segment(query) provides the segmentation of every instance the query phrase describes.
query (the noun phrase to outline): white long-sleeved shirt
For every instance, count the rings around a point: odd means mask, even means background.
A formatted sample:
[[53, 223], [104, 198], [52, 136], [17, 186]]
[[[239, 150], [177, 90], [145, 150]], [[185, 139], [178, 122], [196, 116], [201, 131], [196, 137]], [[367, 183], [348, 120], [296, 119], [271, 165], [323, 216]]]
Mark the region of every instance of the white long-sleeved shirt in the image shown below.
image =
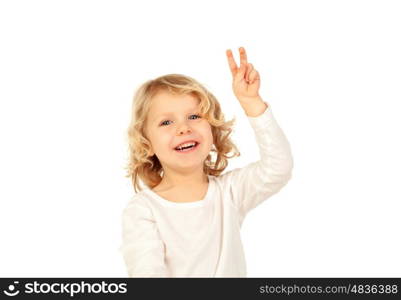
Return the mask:
[[217, 177], [208, 175], [209, 183], [207, 192], [203, 200], [191, 202], [173, 202], [163, 198], [148, 188], [136, 193], [130, 200], [122, 215], [122, 244], [120, 249], [126, 265], [129, 277], [246, 277], [246, 264], [240, 234], [241, 225], [247, 213], [268, 198], [279, 191], [291, 178], [293, 163], [289, 142], [273, 116], [270, 103], [267, 109], [258, 117], [247, 117], [254, 131], [260, 155], [260, 160], [227, 172]]

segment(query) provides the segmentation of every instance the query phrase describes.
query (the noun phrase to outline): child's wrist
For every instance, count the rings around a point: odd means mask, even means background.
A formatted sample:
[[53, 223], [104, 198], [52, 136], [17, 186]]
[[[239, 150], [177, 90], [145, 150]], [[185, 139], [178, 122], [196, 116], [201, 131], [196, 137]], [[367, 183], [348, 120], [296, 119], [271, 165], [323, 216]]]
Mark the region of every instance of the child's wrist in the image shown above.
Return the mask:
[[239, 102], [245, 113], [248, 117], [256, 117], [260, 115], [267, 109], [268, 106], [259, 95], [258, 97], [239, 100]]

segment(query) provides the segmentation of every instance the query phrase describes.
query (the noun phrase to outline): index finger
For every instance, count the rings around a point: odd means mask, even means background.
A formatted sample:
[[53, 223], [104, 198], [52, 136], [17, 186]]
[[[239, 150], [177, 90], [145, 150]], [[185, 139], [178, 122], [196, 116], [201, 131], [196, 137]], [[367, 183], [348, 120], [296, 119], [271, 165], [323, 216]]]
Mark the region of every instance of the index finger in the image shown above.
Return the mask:
[[226, 50], [226, 52], [227, 57], [228, 61], [228, 63], [232, 74], [234, 77], [238, 69], [237, 65], [233, 57], [232, 51], [230, 49]]

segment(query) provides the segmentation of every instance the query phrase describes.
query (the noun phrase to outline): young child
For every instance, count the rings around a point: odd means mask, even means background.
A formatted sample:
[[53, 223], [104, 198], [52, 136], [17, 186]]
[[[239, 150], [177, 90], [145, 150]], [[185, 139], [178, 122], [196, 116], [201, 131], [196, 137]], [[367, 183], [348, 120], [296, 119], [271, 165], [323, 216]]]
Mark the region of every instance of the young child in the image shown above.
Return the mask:
[[[231, 127], [234, 121], [226, 122], [217, 100], [209, 91], [193, 78], [178, 74], [170, 74], [145, 82], [136, 92], [133, 103], [132, 120], [128, 130], [130, 157], [127, 177], [131, 177], [136, 193], [130, 200], [122, 215], [122, 244], [120, 248], [130, 277], [246, 277], [246, 264], [240, 234], [242, 222], [249, 211], [280, 190], [291, 178], [293, 163], [289, 142], [273, 116], [271, 107], [259, 96], [260, 79], [259, 74], [247, 60], [245, 49], [240, 47], [240, 68], [236, 65], [231, 50], [225, 51], [233, 78], [233, 91], [245, 113], [255, 133], [261, 160], [222, 174], [227, 165], [227, 159], [240, 154], [230, 139]], [[142, 190], [139, 185], [138, 176], [147, 186]]]

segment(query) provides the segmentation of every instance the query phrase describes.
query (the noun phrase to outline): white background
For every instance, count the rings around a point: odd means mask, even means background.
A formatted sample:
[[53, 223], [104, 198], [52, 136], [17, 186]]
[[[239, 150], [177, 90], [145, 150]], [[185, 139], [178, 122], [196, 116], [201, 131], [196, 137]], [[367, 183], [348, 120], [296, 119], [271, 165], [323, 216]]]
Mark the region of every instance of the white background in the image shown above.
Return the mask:
[[121, 239], [121, 213], [134, 191], [124, 169], [128, 158], [126, 134], [134, 90], [146, 80], [170, 73], [180, 73], [194, 77], [208, 88], [219, 100], [228, 119], [237, 117], [233, 138], [243, 155], [230, 161], [227, 171], [258, 160], [258, 149], [250, 126], [231, 89], [231, 77], [224, 50], [231, 48], [238, 62], [238, 46], [246, 47], [249, 60], [261, 74], [261, 97], [270, 104], [275, 117], [290, 143], [294, 159], [293, 179], [282, 190], [249, 213], [242, 227], [242, 235], [250, 277], [401, 276], [400, 210], [401, 206], [400, 176], [401, 26], [400, 1], [251, 1], [4, 1], [0, 2], [0, 231], [0, 277], [50, 276], [127, 277], [125, 266], [119, 250]]

